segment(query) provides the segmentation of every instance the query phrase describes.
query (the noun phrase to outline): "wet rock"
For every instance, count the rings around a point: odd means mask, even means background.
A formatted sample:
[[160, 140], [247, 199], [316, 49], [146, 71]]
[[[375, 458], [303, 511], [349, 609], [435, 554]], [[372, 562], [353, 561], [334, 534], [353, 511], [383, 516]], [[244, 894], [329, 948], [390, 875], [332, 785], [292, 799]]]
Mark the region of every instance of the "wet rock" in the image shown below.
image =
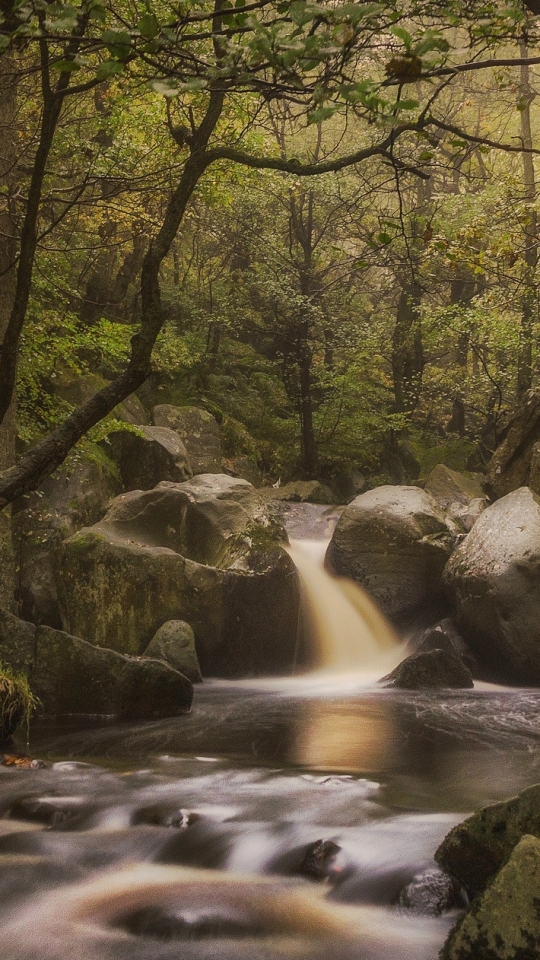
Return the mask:
[[129, 658], [109, 649], [98, 648], [84, 640], [47, 627], [38, 627], [36, 631], [36, 656], [31, 678], [32, 690], [39, 697], [46, 715], [59, 716], [73, 714], [97, 714], [114, 715], [127, 720], [146, 720], [178, 715], [190, 709], [193, 692], [191, 681], [161, 661]]
[[506, 682], [513, 680], [526, 683], [540, 683], [540, 500], [527, 488], [521, 488], [498, 501], [486, 510], [450, 559], [444, 573], [447, 589], [454, 602], [458, 624], [479, 662], [493, 678]]
[[64, 860], [60, 861], [56, 858], [30, 854], [18, 853], [1, 853], [0, 858], [0, 901], [3, 909], [19, 899], [27, 899], [31, 896], [42, 892], [45, 887], [50, 888], [64, 884], [80, 882], [83, 878], [83, 871], [74, 864]]
[[133, 935], [166, 941], [250, 937], [262, 935], [265, 931], [257, 924], [255, 919], [237, 912], [224, 910], [220, 912], [214, 908], [201, 909], [196, 913], [192, 910], [180, 911], [158, 906], [154, 907], [144, 907], [119, 917], [115, 925]]
[[483, 894], [474, 902], [471, 909], [450, 935], [441, 954], [441, 960], [537, 960], [540, 953], [540, 839], [532, 836], [524, 836], [513, 850], [507, 863], [502, 867]]
[[437, 916], [456, 907], [464, 907], [466, 903], [460, 892], [460, 887], [456, 880], [443, 871], [436, 868], [432, 868], [419, 873], [404, 887], [399, 896], [398, 905], [417, 914], [424, 915]]
[[187, 450], [182, 441], [175, 431], [162, 427], [138, 426], [135, 431], [124, 429], [109, 433], [107, 443], [113, 458], [117, 464], [125, 490], [149, 490], [161, 481], [181, 482], [191, 479], [193, 473]]
[[95, 808], [84, 803], [82, 798], [47, 796], [28, 796], [19, 798], [10, 806], [9, 815], [12, 819], [40, 823], [54, 829], [72, 829], [77, 827], [83, 818], [87, 818]]
[[417, 487], [401, 486], [382, 486], [359, 496], [345, 508], [338, 522], [326, 556], [326, 565], [337, 574], [350, 577], [366, 589], [387, 615], [395, 617], [415, 612], [429, 600], [435, 600], [441, 591], [442, 571], [453, 546], [454, 538], [448, 527], [444, 513], [430, 495]]
[[450, 831], [436, 852], [435, 857], [438, 864], [461, 883], [473, 898], [481, 894], [525, 834], [531, 834], [540, 838], [540, 785], [536, 785], [522, 792], [519, 796], [483, 808]]
[[330, 840], [318, 840], [309, 846], [306, 851], [298, 872], [302, 875], [318, 881], [326, 880], [332, 872], [334, 862], [341, 849], [339, 845]]
[[410, 641], [410, 645], [415, 653], [423, 653], [434, 650], [443, 650], [456, 656], [463, 661], [474, 676], [478, 671], [478, 665], [476, 659], [469, 646], [459, 632], [455, 624], [451, 618], [445, 618], [423, 630]]
[[122, 491], [122, 484], [116, 466], [98, 445], [91, 445], [80, 452], [72, 453], [65, 463], [46, 480], [38, 490], [18, 500], [13, 513], [13, 535], [19, 567], [18, 588], [19, 613], [25, 620], [58, 628], [62, 627], [57, 594], [56, 575], [61, 542], [83, 526], [94, 523], [102, 517], [112, 499]]
[[490, 488], [496, 497], [503, 497], [511, 492], [529, 484], [534, 445], [540, 440], [540, 394], [533, 393], [507, 424], [498, 446], [493, 455], [488, 468], [487, 480]]
[[172, 620], [164, 623], [157, 631], [144, 652], [143, 656], [165, 661], [172, 667], [185, 675], [193, 683], [203, 682], [195, 646], [195, 640], [193, 631], [189, 624], [181, 620]]
[[175, 432], [183, 442], [187, 450], [194, 475], [210, 473], [220, 473], [222, 456], [219, 426], [214, 417], [205, 410], [194, 406], [178, 407], [167, 404], [161, 404], [154, 407], [152, 411], [152, 421], [156, 427], [165, 427]]
[[450, 651], [439, 649], [436, 649], [414, 654], [406, 658], [388, 675], [382, 678], [381, 682], [384, 686], [410, 690], [448, 688], [470, 688], [474, 686], [472, 675], [470, 671], [460, 658]]
[[84, 635], [98, 645], [136, 654], [144, 650], [163, 621], [183, 619], [192, 625], [201, 668], [206, 675], [237, 676], [290, 670], [296, 642], [298, 595], [292, 562], [280, 545], [287, 537], [282, 527], [269, 517], [254, 488], [248, 482], [223, 475], [205, 474], [183, 484], [161, 483], [152, 491], [128, 493], [118, 498], [100, 524], [84, 529], [64, 543], [59, 587], [65, 624], [71, 633]]
[[200, 820], [200, 815], [186, 809], [178, 807], [178, 804], [155, 804], [138, 809], [133, 815], [132, 822], [135, 825], [143, 824], [173, 828], [178, 829], [185, 829]]

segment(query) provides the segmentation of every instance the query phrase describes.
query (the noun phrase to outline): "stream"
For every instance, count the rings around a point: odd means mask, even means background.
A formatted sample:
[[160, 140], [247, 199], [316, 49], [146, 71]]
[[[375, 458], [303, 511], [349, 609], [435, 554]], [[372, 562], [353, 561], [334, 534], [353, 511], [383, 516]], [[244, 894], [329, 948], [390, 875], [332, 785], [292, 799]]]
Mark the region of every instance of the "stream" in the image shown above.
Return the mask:
[[34, 769], [0, 768], [0, 926], [3, 960], [217, 960], [284, 960], [290, 958], [357, 960], [435, 960], [458, 909], [431, 916], [404, 905], [403, 890], [434, 867], [433, 853], [448, 830], [478, 806], [507, 797], [540, 780], [540, 690], [487, 687], [475, 690], [412, 693], [378, 688], [353, 672], [341, 677], [322, 672], [305, 678], [232, 681], [211, 680], [196, 688], [191, 715], [152, 723], [121, 725], [100, 721], [66, 725], [38, 722], [31, 730], [30, 753], [44, 762]]

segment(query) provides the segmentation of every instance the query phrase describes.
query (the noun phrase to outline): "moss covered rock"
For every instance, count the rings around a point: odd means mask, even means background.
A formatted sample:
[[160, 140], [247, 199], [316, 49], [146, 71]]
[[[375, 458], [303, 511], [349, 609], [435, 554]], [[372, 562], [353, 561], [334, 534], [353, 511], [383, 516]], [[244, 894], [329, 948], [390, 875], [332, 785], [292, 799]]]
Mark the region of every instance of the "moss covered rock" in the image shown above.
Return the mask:
[[124, 490], [150, 489], [161, 481], [181, 482], [189, 479], [194, 475], [185, 445], [175, 431], [161, 426], [140, 426], [133, 430], [126, 428], [116, 430], [108, 434], [107, 442], [113, 459], [117, 463]]
[[482, 896], [475, 901], [471, 909], [450, 935], [441, 954], [441, 960], [536, 960], [540, 954], [540, 841], [537, 837], [526, 835], [520, 841]]
[[73, 452], [61, 467], [57, 470], [34, 492], [22, 498], [16, 503], [13, 518], [14, 540], [19, 567], [18, 580], [18, 598], [19, 612], [26, 620], [58, 628], [62, 625], [57, 596], [56, 575], [60, 544], [85, 524], [92, 524], [102, 517], [112, 499], [120, 493], [122, 486], [117, 467], [97, 444], [87, 444], [82, 450]]
[[195, 639], [193, 631], [189, 624], [181, 620], [172, 620], [164, 623], [157, 631], [144, 652], [144, 656], [165, 661], [171, 666], [182, 673], [195, 683], [203, 681], [195, 646]]
[[435, 859], [446, 871], [458, 879], [472, 897], [482, 893], [525, 833], [540, 837], [540, 785], [535, 785], [509, 800], [490, 805], [480, 810], [450, 831], [436, 852]]
[[269, 517], [254, 488], [245, 481], [214, 474], [197, 476], [186, 484], [161, 483], [152, 491], [127, 493], [116, 499], [105, 518], [92, 528], [84, 529], [64, 543], [59, 582], [65, 626], [71, 634], [83, 634], [95, 644], [131, 654], [141, 654], [164, 621], [184, 619], [193, 627], [201, 668], [205, 674], [236, 676], [290, 669], [296, 640], [298, 597], [292, 562], [280, 545], [287, 537], [282, 527]]

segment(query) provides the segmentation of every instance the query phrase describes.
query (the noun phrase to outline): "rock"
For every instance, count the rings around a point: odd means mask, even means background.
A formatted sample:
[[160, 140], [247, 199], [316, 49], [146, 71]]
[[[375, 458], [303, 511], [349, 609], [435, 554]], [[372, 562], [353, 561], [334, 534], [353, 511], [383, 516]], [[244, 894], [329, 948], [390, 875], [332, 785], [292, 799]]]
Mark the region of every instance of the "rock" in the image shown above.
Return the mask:
[[318, 881], [326, 880], [332, 874], [334, 862], [338, 854], [341, 850], [341, 846], [330, 840], [318, 840], [308, 846], [298, 872], [302, 875]]
[[436, 862], [463, 885], [472, 898], [483, 892], [524, 835], [531, 834], [540, 838], [540, 784], [524, 790], [519, 796], [483, 808], [452, 829], [442, 842], [435, 854]]
[[193, 627], [199, 659], [204, 675], [238, 676], [290, 670], [296, 642], [298, 591], [292, 562], [280, 545], [287, 537], [282, 527], [270, 519], [254, 488], [245, 481], [226, 476], [205, 474], [183, 484], [161, 483], [151, 491], [126, 493], [115, 500], [103, 521], [76, 534], [64, 543], [59, 582], [65, 627], [74, 635], [83, 632], [93, 643], [127, 653], [140, 654], [165, 620], [186, 620]]
[[237, 456], [222, 460], [222, 466], [223, 472], [231, 476], [246, 480], [256, 487], [262, 487], [264, 477], [262, 472], [252, 458], [248, 456]]
[[326, 555], [326, 565], [338, 575], [350, 577], [367, 590], [388, 616], [395, 616], [412, 613], [440, 593], [442, 572], [454, 541], [443, 512], [429, 494], [419, 488], [410, 486], [382, 486], [359, 496], [345, 508], [338, 522]]
[[513, 851], [508, 861], [501, 869], [486, 891], [473, 905], [462, 921], [451, 933], [441, 953], [441, 960], [536, 960], [540, 954], [540, 840], [533, 836], [524, 836]]
[[489, 503], [486, 498], [475, 498], [467, 505], [463, 505], [457, 502], [451, 503], [447, 510], [447, 515], [458, 524], [462, 531], [468, 534]]
[[540, 443], [535, 443], [532, 449], [529, 482], [529, 486], [533, 493], [540, 495]]
[[473, 674], [477, 671], [478, 667], [477, 661], [468, 645], [459, 632], [451, 618], [445, 618], [423, 630], [409, 642], [415, 653], [422, 653], [438, 649], [446, 651], [460, 658]]
[[540, 500], [527, 488], [520, 488], [487, 508], [448, 562], [444, 575], [447, 588], [454, 601], [459, 626], [481, 664], [496, 678], [504, 682], [512, 681], [540, 683]]
[[418, 874], [404, 887], [399, 896], [398, 905], [416, 914], [437, 916], [458, 906], [463, 906], [464, 902], [460, 895], [460, 887], [457, 881], [441, 870], [436, 868], [431, 868]]
[[454, 503], [468, 506], [473, 499], [486, 499], [483, 490], [480, 477], [471, 477], [453, 470], [443, 464], [438, 464], [427, 477], [424, 488], [437, 502], [443, 509], [447, 509]]
[[195, 646], [195, 640], [193, 631], [189, 624], [181, 620], [172, 620], [164, 623], [157, 631], [144, 652], [143, 656], [164, 661], [189, 678], [192, 683], [203, 682]]
[[309, 481], [293, 481], [277, 487], [264, 487], [260, 494], [266, 499], [270, 499], [279, 501], [298, 502], [307, 502], [317, 504], [335, 504], [335, 499], [333, 493], [327, 485], [316, 480]]
[[4, 610], [0, 610], [0, 660], [4, 665], [8, 666], [16, 673], [29, 674], [33, 668], [35, 659], [35, 635], [36, 629], [34, 624], [22, 620]]
[[503, 497], [509, 493], [529, 484], [534, 445], [540, 440], [540, 394], [533, 393], [506, 425], [503, 435], [492, 457], [488, 467], [487, 480], [489, 487], [496, 497]]
[[182, 482], [191, 478], [193, 474], [187, 451], [176, 432], [164, 427], [138, 426], [136, 432], [126, 429], [116, 430], [108, 435], [107, 441], [113, 458], [118, 465], [124, 488], [128, 490], [146, 490], [152, 488], [161, 481]]
[[[79, 406], [91, 399], [95, 394], [110, 382], [97, 374], [86, 374], [82, 376], [72, 369], [66, 367], [57, 373], [54, 382], [54, 393], [74, 406]], [[135, 394], [132, 394], [112, 410], [111, 416], [115, 419], [136, 425], [146, 424], [148, 420], [146, 413], [142, 404]]]
[[166, 427], [176, 432], [186, 447], [194, 475], [209, 473], [220, 473], [222, 454], [219, 427], [215, 418], [205, 410], [193, 406], [179, 407], [168, 404], [161, 404], [154, 407], [152, 411], [152, 421], [156, 427]]
[[61, 467], [54, 472], [36, 491], [17, 501], [13, 516], [14, 541], [19, 565], [18, 589], [19, 613], [24, 619], [58, 628], [62, 626], [57, 596], [56, 577], [60, 545], [64, 539], [70, 536], [83, 526], [94, 523], [103, 516], [111, 500], [121, 492], [122, 486], [117, 468], [99, 446], [93, 444], [84, 447], [82, 451], [72, 453]]
[[102, 714], [115, 715], [124, 720], [148, 720], [179, 715], [190, 709], [193, 691], [188, 679], [161, 661], [129, 658], [109, 649], [100, 649], [84, 640], [47, 627], [38, 627], [36, 631], [36, 657], [31, 679], [32, 689], [41, 701], [46, 714], [58, 717], [71, 714]]
[[382, 678], [381, 682], [384, 686], [410, 690], [423, 689], [450, 688], [470, 688], [474, 686], [472, 675], [461, 659], [451, 652], [440, 649], [436, 649], [414, 654], [406, 658], [388, 675]]

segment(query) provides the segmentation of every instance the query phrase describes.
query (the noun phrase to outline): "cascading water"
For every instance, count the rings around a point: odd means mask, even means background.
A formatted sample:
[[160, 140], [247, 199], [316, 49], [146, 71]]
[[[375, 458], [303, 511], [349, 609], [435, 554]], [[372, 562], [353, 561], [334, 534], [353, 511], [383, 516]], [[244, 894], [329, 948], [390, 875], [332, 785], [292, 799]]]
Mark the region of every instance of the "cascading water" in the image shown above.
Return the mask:
[[297, 569], [301, 584], [303, 631], [315, 653], [316, 667], [328, 673], [337, 674], [365, 674], [367, 680], [376, 680], [397, 665], [405, 654], [404, 646], [386, 619], [363, 589], [350, 580], [332, 577], [324, 568], [324, 555], [328, 541], [292, 540], [287, 549]]

